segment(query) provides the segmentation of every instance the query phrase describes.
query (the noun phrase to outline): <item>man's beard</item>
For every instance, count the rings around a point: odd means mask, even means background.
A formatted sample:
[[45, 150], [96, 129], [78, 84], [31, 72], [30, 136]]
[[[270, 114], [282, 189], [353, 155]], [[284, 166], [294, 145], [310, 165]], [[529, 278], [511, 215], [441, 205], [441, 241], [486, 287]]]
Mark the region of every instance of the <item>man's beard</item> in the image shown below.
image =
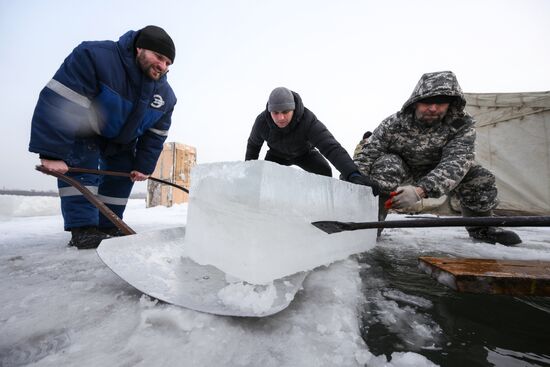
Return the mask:
[[154, 68], [152, 64], [148, 63], [143, 53], [142, 53], [138, 55], [137, 55], [136, 59], [139, 66], [144, 74], [148, 77], [153, 80], [158, 80], [163, 77], [162, 76], [166, 74], [168, 70], [166, 70], [163, 72], [157, 72], [155, 68]]
[[428, 124], [436, 124], [442, 121], [446, 114], [447, 113], [442, 113], [440, 114], [415, 114], [416, 120], [423, 123]]
[[154, 69], [152, 65], [150, 65], [144, 69], [142, 67], [143, 72], [150, 78], [154, 80], [158, 80], [167, 73], [168, 70], [167, 70], [163, 72], [158, 72]]

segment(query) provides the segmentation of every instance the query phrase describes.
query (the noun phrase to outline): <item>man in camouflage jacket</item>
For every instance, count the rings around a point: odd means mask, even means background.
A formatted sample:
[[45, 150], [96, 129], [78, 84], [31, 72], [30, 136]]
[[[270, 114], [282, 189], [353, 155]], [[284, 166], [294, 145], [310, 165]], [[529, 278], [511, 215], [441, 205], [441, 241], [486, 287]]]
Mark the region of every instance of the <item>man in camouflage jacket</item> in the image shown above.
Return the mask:
[[[464, 216], [492, 216], [492, 210], [498, 205], [494, 174], [475, 162], [475, 120], [464, 111], [466, 101], [455, 75], [451, 70], [424, 74], [416, 86], [412, 94], [399, 111], [384, 120], [374, 131], [372, 135], [355, 155], [354, 160], [361, 173], [369, 177], [378, 184], [382, 192], [381, 199], [387, 199], [390, 192], [398, 192], [391, 200], [391, 208], [406, 210], [416, 206], [424, 198], [438, 198], [444, 195], [457, 195]], [[509, 245], [520, 243], [520, 239], [514, 232], [492, 227], [468, 227], [468, 231], [471, 237], [486, 242], [493, 243], [497, 242]]]

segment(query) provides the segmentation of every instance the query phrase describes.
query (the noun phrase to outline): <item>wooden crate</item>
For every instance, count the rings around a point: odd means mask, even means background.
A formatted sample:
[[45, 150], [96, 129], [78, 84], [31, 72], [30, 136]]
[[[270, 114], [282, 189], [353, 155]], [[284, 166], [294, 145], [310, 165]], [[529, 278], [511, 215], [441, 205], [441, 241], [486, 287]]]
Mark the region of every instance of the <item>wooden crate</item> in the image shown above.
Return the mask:
[[[190, 173], [191, 169], [196, 163], [196, 148], [184, 144], [173, 142], [167, 142], [164, 146], [152, 176], [189, 188], [191, 183], [190, 180]], [[175, 204], [183, 203], [188, 201], [188, 194], [181, 190], [168, 185], [165, 185], [149, 180], [147, 186], [147, 207], [151, 207], [161, 205], [169, 207]]]
[[451, 258], [419, 257], [419, 267], [441, 283], [461, 292], [492, 294], [504, 294], [516, 296], [550, 296], [550, 262], [535, 260], [505, 260], [485, 259]]

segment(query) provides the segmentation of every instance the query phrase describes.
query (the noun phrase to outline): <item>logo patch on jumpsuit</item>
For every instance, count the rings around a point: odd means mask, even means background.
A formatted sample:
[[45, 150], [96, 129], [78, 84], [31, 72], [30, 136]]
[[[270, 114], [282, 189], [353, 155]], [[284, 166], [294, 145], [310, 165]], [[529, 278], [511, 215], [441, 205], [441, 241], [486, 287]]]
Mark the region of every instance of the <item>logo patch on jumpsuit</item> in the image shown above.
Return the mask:
[[165, 103], [163, 99], [160, 95], [156, 94], [154, 95], [153, 96], [153, 100], [150, 105], [150, 106], [154, 108], [158, 108], [162, 107]]

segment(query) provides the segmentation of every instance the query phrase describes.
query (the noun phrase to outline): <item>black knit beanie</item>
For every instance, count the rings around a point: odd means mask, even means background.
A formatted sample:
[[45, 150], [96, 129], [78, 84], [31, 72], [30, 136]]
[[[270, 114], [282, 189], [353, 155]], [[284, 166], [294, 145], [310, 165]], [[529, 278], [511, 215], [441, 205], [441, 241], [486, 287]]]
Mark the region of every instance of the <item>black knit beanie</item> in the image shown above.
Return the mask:
[[175, 46], [172, 40], [168, 34], [161, 28], [153, 25], [149, 25], [140, 30], [135, 42], [135, 47], [140, 48], [147, 49], [152, 51], [157, 52], [165, 56], [171, 60], [172, 64], [174, 63], [175, 55]]

